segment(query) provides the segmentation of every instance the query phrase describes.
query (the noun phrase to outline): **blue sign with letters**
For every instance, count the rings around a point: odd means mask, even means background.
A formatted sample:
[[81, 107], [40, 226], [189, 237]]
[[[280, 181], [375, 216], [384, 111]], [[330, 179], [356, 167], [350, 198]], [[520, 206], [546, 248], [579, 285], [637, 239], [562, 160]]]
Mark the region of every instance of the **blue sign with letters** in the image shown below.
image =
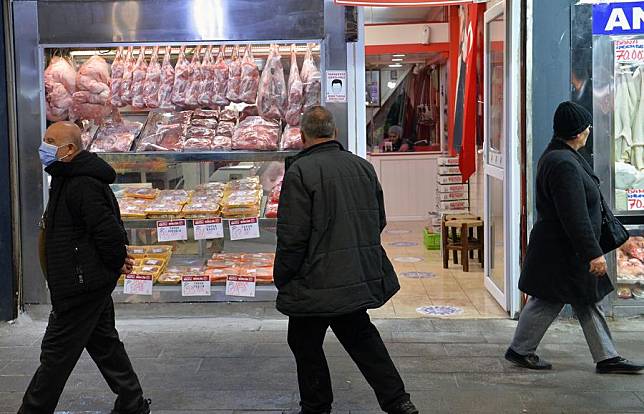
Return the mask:
[[593, 34], [598, 35], [629, 35], [644, 34], [644, 2], [632, 2], [628, 3], [593, 4]]

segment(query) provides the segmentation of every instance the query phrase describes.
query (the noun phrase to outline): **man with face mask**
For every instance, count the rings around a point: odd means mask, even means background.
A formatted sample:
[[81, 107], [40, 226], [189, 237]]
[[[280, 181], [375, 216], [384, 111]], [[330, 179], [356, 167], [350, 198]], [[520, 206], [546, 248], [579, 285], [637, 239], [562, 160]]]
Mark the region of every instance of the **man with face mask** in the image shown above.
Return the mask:
[[112, 391], [118, 396], [112, 414], [148, 414], [150, 401], [143, 398], [141, 386], [115, 327], [114, 307], [111, 296], [121, 273], [131, 273], [134, 261], [126, 254], [127, 237], [121, 219], [117, 202], [109, 186], [116, 179], [116, 173], [108, 164], [94, 154], [82, 150], [81, 130], [72, 122], [58, 122], [48, 128], [39, 150], [41, 161], [52, 178], [47, 208], [44, 217], [45, 230], [44, 245], [45, 270], [52, 303], [52, 310], [42, 344], [41, 363], [26, 391], [19, 413], [53, 413], [68, 378], [85, 348], [98, 367]]

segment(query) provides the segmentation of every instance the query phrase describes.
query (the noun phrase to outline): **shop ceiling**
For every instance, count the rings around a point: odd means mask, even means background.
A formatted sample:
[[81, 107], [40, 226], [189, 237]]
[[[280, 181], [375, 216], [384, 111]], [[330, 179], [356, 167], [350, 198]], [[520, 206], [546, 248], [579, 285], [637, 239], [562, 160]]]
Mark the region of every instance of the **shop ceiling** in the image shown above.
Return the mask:
[[441, 59], [442, 55], [439, 53], [412, 53], [399, 58], [401, 60], [395, 60], [398, 58], [393, 54], [371, 55], [366, 55], [366, 65], [368, 69], [387, 69], [391, 67], [389, 65], [399, 62], [402, 64], [417, 64], [422, 65], [434, 63]]
[[446, 7], [442, 6], [434, 6], [430, 7], [409, 8], [393, 7], [364, 7], [365, 23], [369, 25], [380, 24], [409, 23], [436, 22], [443, 22], [447, 20], [447, 14]]

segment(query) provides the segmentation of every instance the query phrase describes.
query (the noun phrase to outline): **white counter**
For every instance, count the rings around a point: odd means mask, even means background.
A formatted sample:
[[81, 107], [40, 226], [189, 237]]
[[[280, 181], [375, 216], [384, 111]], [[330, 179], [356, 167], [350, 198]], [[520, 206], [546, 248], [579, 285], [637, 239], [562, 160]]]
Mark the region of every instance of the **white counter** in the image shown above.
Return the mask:
[[388, 221], [412, 221], [425, 220], [429, 211], [436, 211], [437, 199], [436, 201], [437, 183], [438, 159], [441, 155], [433, 152], [406, 152], [404, 153], [376, 153], [368, 154], [367, 158], [373, 165], [383, 188]]

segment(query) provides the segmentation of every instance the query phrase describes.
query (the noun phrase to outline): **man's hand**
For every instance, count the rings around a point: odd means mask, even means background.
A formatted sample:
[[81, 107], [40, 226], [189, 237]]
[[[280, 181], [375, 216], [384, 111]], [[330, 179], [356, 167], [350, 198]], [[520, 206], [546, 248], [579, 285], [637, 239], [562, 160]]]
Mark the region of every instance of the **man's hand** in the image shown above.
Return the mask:
[[132, 272], [135, 261], [133, 257], [128, 255], [126, 258], [125, 263], [122, 268], [121, 271], [122, 274], [129, 274]]
[[598, 277], [602, 277], [606, 275], [607, 273], [607, 264], [606, 260], [604, 256], [600, 256], [600, 257], [593, 259], [590, 263], [590, 272], [596, 276]]

